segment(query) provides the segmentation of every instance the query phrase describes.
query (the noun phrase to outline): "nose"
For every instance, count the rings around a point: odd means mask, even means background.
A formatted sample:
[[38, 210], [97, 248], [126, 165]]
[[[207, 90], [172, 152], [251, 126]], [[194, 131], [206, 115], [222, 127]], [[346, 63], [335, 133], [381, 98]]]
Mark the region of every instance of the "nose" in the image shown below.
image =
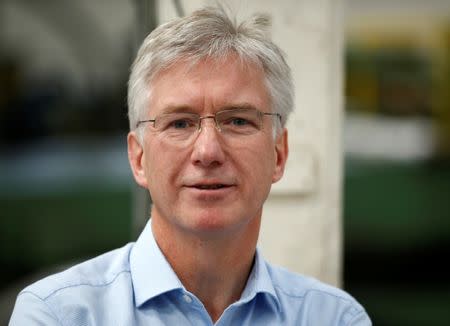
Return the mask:
[[202, 119], [200, 129], [196, 138], [194, 141], [191, 159], [194, 165], [206, 167], [219, 166], [225, 161], [225, 154], [223, 148], [222, 140], [219, 134], [220, 133], [216, 126], [215, 121], [212, 117], [207, 116]]
[[217, 123], [215, 116], [211, 115], [207, 115], [209, 116], [204, 116], [199, 118], [198, 131], [200, 132], [202, 128], [202, 126], [203, 120], [210, 119], [212, 119], [214, 121], [214, 125], [218, 131], [221, 131], [219, 125]]

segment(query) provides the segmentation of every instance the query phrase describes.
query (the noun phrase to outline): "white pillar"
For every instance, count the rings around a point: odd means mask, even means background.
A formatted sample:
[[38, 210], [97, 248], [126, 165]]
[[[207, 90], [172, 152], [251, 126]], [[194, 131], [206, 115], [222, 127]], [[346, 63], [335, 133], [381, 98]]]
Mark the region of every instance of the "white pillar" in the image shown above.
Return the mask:
[[[239, 16], [246, 16], [256, 11], [271, 13], [273, 21], [272, 35], [274, 40], [286, 53], [293, 72], [296, 91], [295, 111], [288, 124], [290, 148], [290, 154], [286, 173], [281, 182], [275, 184], [265, 206], [259, 244], [265, 257], [272, 262], [286, 267], [291, 270], [314, 276], [333, 285], [339, 285], [341, 277], [341, 183], [342, 176], [341, 121], [343, 103], [342, 96], [342, 63], [343, 59], [342, 22], [342, 0], [229, 0], [224, 2], [237, 11]], [[158, 3], [160, 23], [176, 16], [175, 8], [172, 1], [160, 1]], [[198, 0], [180, 1], [186, 13], [206, 4], [213, 4], [213, 1]]]

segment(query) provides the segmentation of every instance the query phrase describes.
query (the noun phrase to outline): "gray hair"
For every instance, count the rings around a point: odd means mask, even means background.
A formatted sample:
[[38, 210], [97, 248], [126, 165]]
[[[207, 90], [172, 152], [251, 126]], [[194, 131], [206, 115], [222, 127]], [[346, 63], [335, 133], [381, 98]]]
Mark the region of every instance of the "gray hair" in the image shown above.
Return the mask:
[[265, 81], [271, 100], [272, 111], [281, 114], [281, 126], [285, 125], [287, 119], [293, 108], [293, 99], [294, 95], [291, 71], [285, 60], [282, 50], [271, 41], [267, 31], [270, 26], [270, 18], [263, 14], [256, 14], [239, 24], [228, 16], [224, 9], [220, 7], [205, 7], [187, 16], [173, 20], [160, 26], [151, 32], [142, 43], [132, 67], [128, 87], [128, 112], [130, 129], [134, 130], [139, 119], [142, 119], [147, 109], [151, 92], [151, 81], [158, 73], [176, 63], [186, 59], [193, 64], [204, 58], [220, 59], [234, 52], [241, 62], [256, 64], [262, 68], [266, 77]]

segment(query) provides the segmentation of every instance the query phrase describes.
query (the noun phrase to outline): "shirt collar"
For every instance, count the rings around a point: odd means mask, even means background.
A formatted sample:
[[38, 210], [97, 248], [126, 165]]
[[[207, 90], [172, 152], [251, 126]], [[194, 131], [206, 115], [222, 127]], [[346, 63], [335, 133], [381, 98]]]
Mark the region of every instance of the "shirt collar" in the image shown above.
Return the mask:
[[152, 232], [150, 220], [146, 225], [143, 231], [136, 242], [130, 254], [130, 266], [135, 298], [135, 304], [139, 307], [147, 301], [161, 294], [177, 289], [182, 289], [184, 288], [181, 282], [162, 253], [155, 240]]
[[275, 304], [275, 308], [279, 311], [281, 307], [281, 304], [274, 287], [271, 276], [267, 267], [267, 263], [262, 256], [259, 249], [256, 250], [254, 265], [250, 274], [245, 288], [241, 296], [240, 302], [245, 303], [250, 301], [254, 299], [258, 293], [267, 294], [268, 297], [272, 298], [273, 303]]
[[[136, 242], [130, 254], [130, 266], [136, 305], [138, 307], [147, 301], [161, 294], [178, 289], [184, 289], [183, 285], [162, 253], [155, 240], [153, 234], [150, 220], [146, 225], [143, 231]], [[267, 264], [257, 248], [256, 252], [254, 264], [239, 302], [244, 303], [248, 302], [254, 299], [258, 293], [264, 293], [271, 297], [278, 311], [280, 308], [280, 302], [273, 285], [271, 277], [267, 267]]]

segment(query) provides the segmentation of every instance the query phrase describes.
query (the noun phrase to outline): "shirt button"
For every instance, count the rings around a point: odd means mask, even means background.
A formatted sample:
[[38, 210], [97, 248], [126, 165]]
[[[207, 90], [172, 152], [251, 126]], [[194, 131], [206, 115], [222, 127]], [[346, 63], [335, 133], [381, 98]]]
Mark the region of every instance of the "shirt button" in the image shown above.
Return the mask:
[[185, 294], [183, 295], [183, 299], [184, 299], [186, 303], [192, 303], [193, 300], [192, 299], [189, 295]]

